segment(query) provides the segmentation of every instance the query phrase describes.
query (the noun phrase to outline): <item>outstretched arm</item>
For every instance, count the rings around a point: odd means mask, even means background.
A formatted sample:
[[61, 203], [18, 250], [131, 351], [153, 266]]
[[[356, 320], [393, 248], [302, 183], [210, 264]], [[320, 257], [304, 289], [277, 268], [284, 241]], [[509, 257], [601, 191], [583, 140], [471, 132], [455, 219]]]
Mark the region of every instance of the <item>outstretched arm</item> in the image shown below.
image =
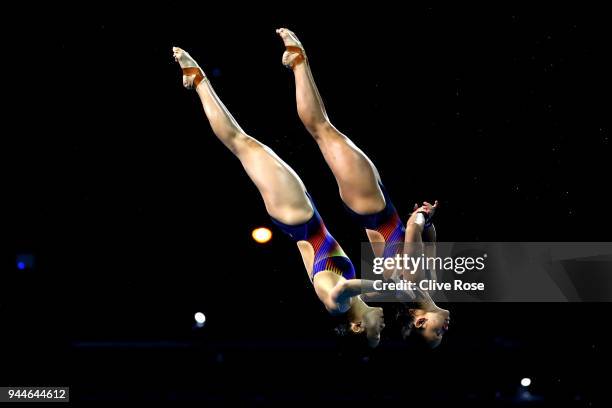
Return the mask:
[[[389, 290], [383, 287], [381, 281], [368, 280], [362, 279], [350, 279], [341, 281], [334, 287], [330, 293], [330, 302], [341, 310], [348, 310], [351, 298], [361, 295], [361, 299], [365, 301], [373, 301], [386, 299], [388, 300], [391, 298]], [[411, 291], [394, 291], [393, 298], [406, 302], [414, 300], [415, 296]]]

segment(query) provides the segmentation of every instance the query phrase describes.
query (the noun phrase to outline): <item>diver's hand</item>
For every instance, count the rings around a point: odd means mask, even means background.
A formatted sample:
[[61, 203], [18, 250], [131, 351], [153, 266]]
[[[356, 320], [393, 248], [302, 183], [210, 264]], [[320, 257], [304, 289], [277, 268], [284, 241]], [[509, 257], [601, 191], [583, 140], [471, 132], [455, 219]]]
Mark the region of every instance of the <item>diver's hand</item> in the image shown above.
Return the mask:
[[420, 205], [419, 207], [417, 203], [415, 203], [414, 211], [417, 212], [424, 212], [430, 219], [434, 215], [439, 205], [439, 204], [438, 200], [434, 200], [434, 204], [432, 204], [426, 201], [423, 202], [421, 206]]

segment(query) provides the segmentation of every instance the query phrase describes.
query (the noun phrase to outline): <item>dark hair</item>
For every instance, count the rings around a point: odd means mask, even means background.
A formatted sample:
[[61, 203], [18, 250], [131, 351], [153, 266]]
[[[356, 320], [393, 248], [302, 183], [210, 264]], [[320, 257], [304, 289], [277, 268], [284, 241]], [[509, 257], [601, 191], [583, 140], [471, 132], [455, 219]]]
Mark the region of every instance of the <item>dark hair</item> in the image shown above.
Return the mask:
[[408, 311], [409, 310], [405, 304], [399, 303], [387, 303], [383, 305], [385, 320], [385, 329], [384, 331], [385, 337], [391, 340], [403, 340], [405, 336], [404, 333], [413, 327], [413, 322]]
[[357, 333], [351, 330], [351, 323], [347, 318], [345, 314], [340, 316], [331, 316], [332, 325], [334, 334], [338, 337], [338, 346], [339, 348], [345, 356], [354, 356], [352, 357], [361, 356], [362, 351], [369, 349], [367, 341], [367, 338], [364, 333]]
[[403, 342], [412, 349], [428, 349], [427, 343], [415, 328], [414, 313], [414, 308], [407, 304], [399, 303], [389, 303], [384, 306], [385, 312], [385, 337], [389, 339]]
[[335, 328], [334, 326], [334, 333], [338, 336], [342, 337], [347, 336], [352, 333], [354, 332], [351, 330], [350, 323], [345, 321], [346, 322], [337, 323]]
[[334, 320], [333, 324], [334, 326], [333, 330], [336, 335], [342, 337], [355, 333], [351, 330], [350, 325], [350, 323], [346, 317], [342, 315], [342, 318], [337, 318], [333, 317], [332, 319]]

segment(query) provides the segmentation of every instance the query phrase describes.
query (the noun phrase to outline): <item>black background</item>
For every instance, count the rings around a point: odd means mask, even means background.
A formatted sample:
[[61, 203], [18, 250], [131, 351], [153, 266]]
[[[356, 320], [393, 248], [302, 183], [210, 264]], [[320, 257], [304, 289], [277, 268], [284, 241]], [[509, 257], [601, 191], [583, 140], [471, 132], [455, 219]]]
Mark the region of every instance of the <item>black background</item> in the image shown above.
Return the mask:
[[[262, 9], [236, 5], [218, 10], [207, 4], [136, 10], [109, 7], [40, 9], [4, 14], [5, 53], [3, 157], [5, 216], [10, 246], [2, 265], [3, 381], [6, 385], [71, 385], [76, 400], [145, 399], [260, 402], [301, 400], [468, 401], [475, 403], [596, 405], [607, 398], [596, 368], [606, 369], [610, 353], [606, 322], [611, 308], [606, 304], [451, 304], [453, 326], [441, 348], [421, 355], [389, 343], [373, 353], [347, 353], [336, 341], [327, 317], [312, 290], [295, 247], [276, 230], [272, 243], [261, 247], [249, 237], [254, 226], [271, 226], [260, 198], [238, 162], [213, 136], [194, 93], [182, 88], [180, 71], [170, 56], [173, 44], [188, 50], [208, 74], [219, 95], [247, 132], [272, 148], [301, 175], [332, 233], [355, 260], [366, 235], [344, 213], [332, 175], [296, 115], [292, 75], [280, 63], [283, 47], [274, 30], [282, 25], [293, 29], [302, 40], [332, 121], [374, 160], [401, 216], [405, 218], [415, 201], [440, 199], [437, 227], [439, 241], [609, 241], [610, 211], [607, 203], [610, 152], [608, 26], [601, 10], [500, 9], [345, 5], [337, 10], [311, 5]], [[31, 270], [17, 271], [15, 255], [33, 253], [37, 262]], [[517, 385], [524, 375], [534, 379], [531, 401]], [[204, 311], [208, 320], [204, 329], [193, 330], [193, 312]]]

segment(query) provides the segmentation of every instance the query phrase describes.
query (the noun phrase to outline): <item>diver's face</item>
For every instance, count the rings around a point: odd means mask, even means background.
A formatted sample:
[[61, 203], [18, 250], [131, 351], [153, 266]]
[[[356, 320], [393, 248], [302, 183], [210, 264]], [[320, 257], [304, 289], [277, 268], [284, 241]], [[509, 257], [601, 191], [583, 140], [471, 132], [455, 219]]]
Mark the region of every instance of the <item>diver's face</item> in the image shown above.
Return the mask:
[[364, 315], [363, 320], [363, 324], [365, 329], [365, 333], [370, 347], [377, 347], [380, 342], [381, 333], [385, 326], [384, 320], [384, 316], [382, 308], [374, 308]]
[[[420, 332], [430, 348], [435, 348], [440, 344], [444, 335], [448, 330], [450, 321], [449, 312], [445, 310], [441, 310], [443, 311], [429, 312], [424, 315], [417, 318], [417, 327], [420, 327]], [[418, 321], [422, 319], [425, 321]]]

